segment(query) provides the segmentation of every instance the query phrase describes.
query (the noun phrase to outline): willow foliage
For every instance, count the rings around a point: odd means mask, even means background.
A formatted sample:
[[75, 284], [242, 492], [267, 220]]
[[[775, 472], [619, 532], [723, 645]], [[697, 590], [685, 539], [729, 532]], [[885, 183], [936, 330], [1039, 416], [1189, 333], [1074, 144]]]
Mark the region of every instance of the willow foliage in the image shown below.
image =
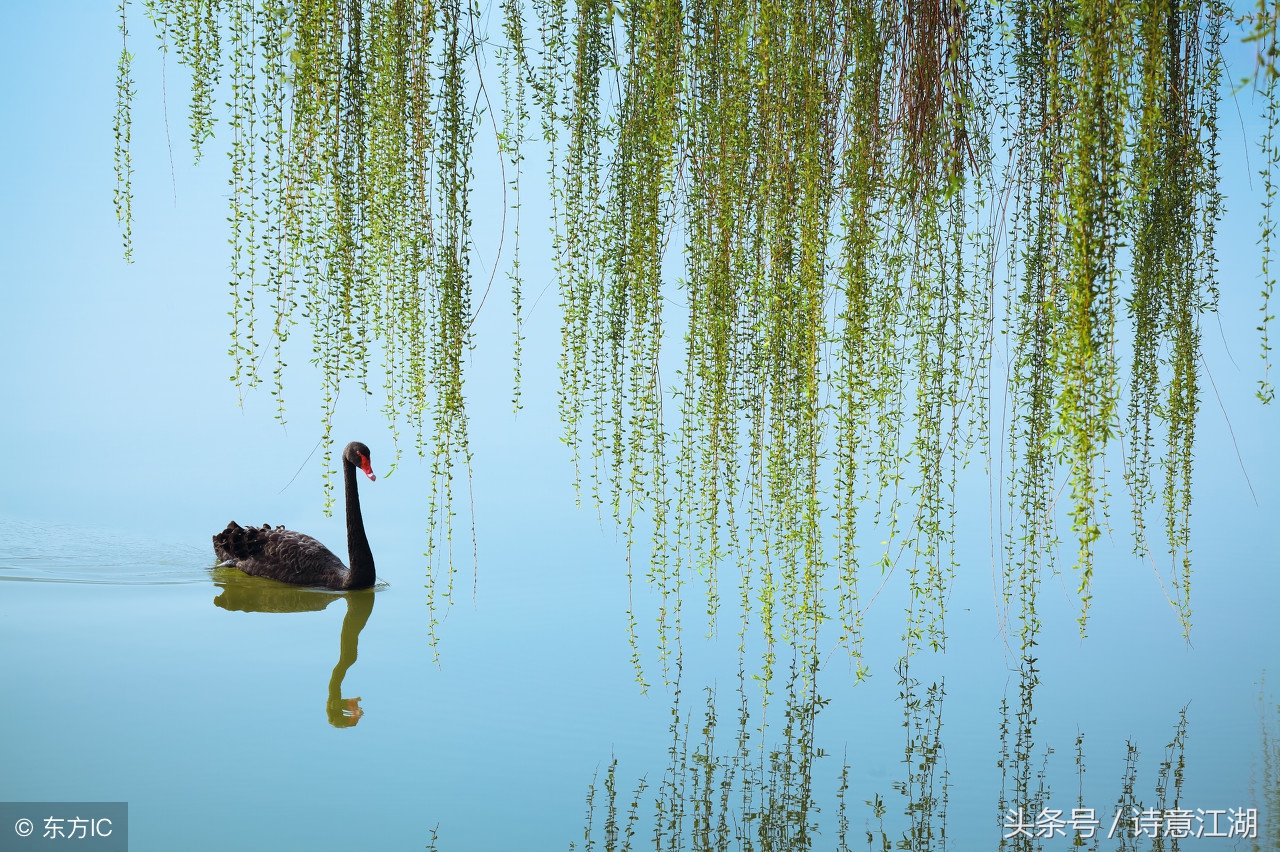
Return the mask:
[[[524, 146], [539, 129], [548, 157], [556, 267], [563, 307], [560, 412], [580, 485], [626, 532], [629, 577], [642, 576], [656, 590], [658, 646], [667, 678], [695, 584], [714, 633], [725, 593], [736, 599], [741, 643], [758, 624], [769, 681], [777, 643], [811, 642], [832, 621], [855, 653], [861, 641], [866, 569], [907, 574], [907, 650], [945, 644], [944, 607], [954, 574], [958, 476], [975, 450], [996, 454], [1010, 509], [1002, 553], [1005, 602], [1018, 611], [1024, 642], [1035, 640], [1035, 589], [1069, 524], [1084, 630], [1117, 457], [1131, 498], [1137, 551], [1154, 550], [1149, 507], [1158, 507], [1169, 564], [1169, 597], [1189, 630], [1192, 460], [1199, 399], [1201, 315], [1215, 306], [1218, 105], [1228, 8], [1189, 0], [1019, 0], [998, 4], [920, 0], [533, 0], [480, 10], [455, 0], [148, 0], [146, 11], [192, 76], [191, 131], [197, 154], [215, 127], [214, 93], [228, 90], [235, 380], [254, 387], [273, 366], [273, 393], [281, 393], [282, 347], [300, 315], [309, 321], [326, 394], [325, 435], [344, 379], [368, 392], [372, 358], [381, 357], [388, 417], [410, 424], [435, 473], [429, 521], [447, 549], [444, 573], [430, 583], [433, 606], [451, 594], [455, 476], [470, 469], [462, 358], [471, 345], [472, 145], [491, 90], [500, 92], [494, 125], [518, 210]], [[522, 275], [517, 248], [512, 264], [518, 397]], [[122, 61], [121, 101], [127, 153], [128, 65]], [[488, 50], [500, 58], [493, 78], [480, 77]], [[1266, 137], [1268, 174], [1278, 148]], [[1008, 426], [993, 435], [993, 408]]]

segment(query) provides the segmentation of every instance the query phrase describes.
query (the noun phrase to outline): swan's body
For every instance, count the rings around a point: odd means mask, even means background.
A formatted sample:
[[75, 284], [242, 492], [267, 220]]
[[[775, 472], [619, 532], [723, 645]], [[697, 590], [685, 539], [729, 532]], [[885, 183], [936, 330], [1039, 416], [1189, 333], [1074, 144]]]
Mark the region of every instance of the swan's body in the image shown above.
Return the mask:
[[220, 565], [236, 567], [247, 574], [265, 577], [297, 585], [318, 586], [338, 590], [370, 588], [376, 579], [373, 559], [363, 525], [355, 474], [357, 466], [373, 481], [369, 449], [362, 443], [352, 442], [343, 451], [343, 464], [350, 568], [314, 537], [282, 527], [243, 527], [232, 520], [225, 530], [213, 537], [213, 546]]

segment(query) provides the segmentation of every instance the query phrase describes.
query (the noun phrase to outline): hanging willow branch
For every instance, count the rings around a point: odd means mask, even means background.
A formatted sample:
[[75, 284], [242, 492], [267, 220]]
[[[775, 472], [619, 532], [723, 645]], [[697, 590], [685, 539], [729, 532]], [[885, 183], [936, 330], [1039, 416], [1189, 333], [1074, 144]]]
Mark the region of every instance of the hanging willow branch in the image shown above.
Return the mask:
[[126, 0], [122, 0], [118, 7], [120, 15], [119, 29], [122, 42], [121, 52], [117, 63], [117, 105], [114, 117], [114, 165], [116, 181], [113, 198], [117, 220], [121, 228], [124, 260], [132, 262], [132, 205], [131, 110], [135, 91], [132, 75], [133, 55], [128, 52], [128, 35], [126, 15]]
[[[434, 471], [428, 519], [444, 568], [427, 586], [433, 622], [452, 597], [455, 476], [470, 467], [462, 362], [471, 345], [471, 162], [485, 25], [498, 37], [502, 116], [494, 125], [518, 210], [527, 127], [536, 109], [547, 153], [555, 264], [563, 306], [560, 410], [579, 485], [626, 533], [628, 579], [643, 575], [656, 592], [656, 634], [665, 678], [677, 660], [691, 583], [701, 587], [708, 631], [718, 631], [725, 566], [734, 567], [740, 644], [758, 626], [768, 684], [778, 643], [812, 642], [831, 620], [855, 654], [861, 641], [865, 568], [907, 575], [906, 647], [944, 647], [945, 605], [954, 576], [958, 475], [973, 453], [1003, 446], [1009, 510], [1002, 557], [1005, 603], [1016, 608], [1024, 644], [1035, 640], [1037, 583], [1054, 562], [1062, 522], [1072, 530], [1083, 632], [1119, 449], [1140, 554], [1153, 550], [1151, 506], [1163, 516], [1172, 604], [1190, 629], [1191, 476], [1199, 393], [1200, 316], [1216, 304], [1217, 114], [1227, 7], [1211, 0], [1017, 0], [999, 5], [941, 0], [604, 0], [503, 2], [489, 23], [469, 3], [398, 0], [148, 0], [147, 9], [192, 75], [191, 137], [197, 156], [215, 128], [214, 94], [228, 90], [235, 380], [253, 387], [271, 360], [273, 393], [282, 392], [283, 346], [300, 312], [313, 326], [313, 360], [321, 368], [326, 439], [343, 381], [368, 389], [372, 358], [381, 357], [388, 419], [409, 425]], [[517, 248], [512, 267], [518, 409], [523, 277]], [[129, 68], [122, 58], [119, 118], [127, 167]], [[1274, 12], [1265, 5], [1253, 23], [1274, 45]], [[1007, 406], [1008, 433], [991, 436], [992, 406]], [[1125, 315], [1132, 322], [1133, 356], [1118, 349]], [[628, 621], [638, 676], [643, 682], [634, 609]], [[994, 351], [1008, 352], [1007, 374], [992, 374]], [[682, 358], [669, 355], [674, 327], [683, 338]], [[1280, 146], [1263, 142], [1268, 176]], [[1265, 90], [1274, 127], [1274, 73]], [[873, 528], [882, 543], [865, 557]]]

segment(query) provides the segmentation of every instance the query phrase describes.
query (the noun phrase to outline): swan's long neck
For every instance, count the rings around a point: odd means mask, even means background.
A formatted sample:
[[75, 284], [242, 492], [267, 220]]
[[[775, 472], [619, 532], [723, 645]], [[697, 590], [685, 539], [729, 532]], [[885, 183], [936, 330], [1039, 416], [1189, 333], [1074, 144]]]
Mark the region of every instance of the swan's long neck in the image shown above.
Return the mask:
[[375, 573], [374, 562], [363, 524], [356, 478], [356, 467], [344, 458], [343, 462], [349, 559], [349, 570], [347, 588], [358, 589], [371, 587], [375, 581]]

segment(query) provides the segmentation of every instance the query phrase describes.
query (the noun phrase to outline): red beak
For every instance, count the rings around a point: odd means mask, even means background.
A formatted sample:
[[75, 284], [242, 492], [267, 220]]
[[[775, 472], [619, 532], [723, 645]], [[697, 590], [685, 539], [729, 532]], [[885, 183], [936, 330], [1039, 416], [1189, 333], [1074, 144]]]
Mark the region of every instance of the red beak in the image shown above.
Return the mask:
[[376, 480], [376, 475], [372, 472], [371, 463], [368, 457], [360, 454], [360, 468], [368, 477], [372, 481]]

